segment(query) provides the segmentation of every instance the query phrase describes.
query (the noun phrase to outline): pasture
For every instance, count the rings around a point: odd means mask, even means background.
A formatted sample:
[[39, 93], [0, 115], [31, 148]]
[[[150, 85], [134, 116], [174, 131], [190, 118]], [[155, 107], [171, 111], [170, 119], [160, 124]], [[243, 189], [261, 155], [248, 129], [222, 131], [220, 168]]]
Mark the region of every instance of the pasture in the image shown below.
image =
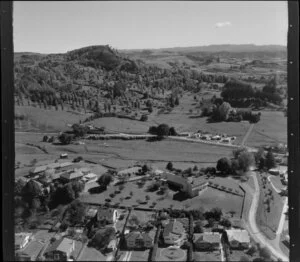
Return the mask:
[[264, 145], [278, 143], [287, 143], [287, 117], [284, 117], [283, 112], [279, 111], [261, 111], [261, 119], [254, 127], [246, 143], [248, 146], [252, 146], [257, 147]]

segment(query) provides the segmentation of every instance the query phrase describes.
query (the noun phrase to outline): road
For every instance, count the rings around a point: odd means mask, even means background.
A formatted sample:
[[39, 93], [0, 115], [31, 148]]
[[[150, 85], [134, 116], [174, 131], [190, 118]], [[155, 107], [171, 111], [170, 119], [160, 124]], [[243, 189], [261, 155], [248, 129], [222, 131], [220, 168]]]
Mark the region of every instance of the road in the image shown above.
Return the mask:
[[132, 251], [127, 251], [123, 259], [123, 261], [130, 261], [131, 255], [132, 255]]
[[255, 124], [250, 124], [250, 126], [241, 143], [241, 146], [244, 146], [247, 140], [253, 129], [254, 125]]
[[[279, 258], [283, 261], [289, 261], [289, 258], [280, 250], [279, 245], [280, 244], [272, 242], [272, 244], [260, 231], [256, 223], [256, 214], [259, 202], [260, 192], [260, 190], [257, 178], [255, 173], [252, 174], [252, 175], [254, 179], [255, 189], [253, 196], [252, 202], [250, 207], [248, 220], [250, 228], [250, 233], [254, 239], [255, 239], [263, 246], [264, 246], [269, 249], [269, 250], [272, 254], [274, 257]], [[277, 237], [277, 241], [276, 241], [277, 243], [278, 239]]]

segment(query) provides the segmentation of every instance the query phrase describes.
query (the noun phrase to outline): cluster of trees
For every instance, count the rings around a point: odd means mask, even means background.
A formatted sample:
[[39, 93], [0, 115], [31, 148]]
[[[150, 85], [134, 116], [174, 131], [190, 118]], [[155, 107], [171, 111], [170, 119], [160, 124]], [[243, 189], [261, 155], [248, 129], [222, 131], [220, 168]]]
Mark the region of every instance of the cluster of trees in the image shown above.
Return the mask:
[[219, 172], [225, 175], [233, 174], [234, 175], [238, 174], [238, 171], [242, 171], [243, 173], [249, 170], [250, 167], [255, 163], [255, 159], [253, 154], [252, 153], [247, 151], [247, 149], [243, 148], [239, 149], [237, 149], [233, 151], [233, 158], [231, 159], [226, 158], [228, 157], [224, 157], [218, 160], [216, 168]]
[[243, 107], [251, 105], [258, 106], [256, 107], [262, 106], [267, 104], [264, 102], [271, 102], [275, 104], [280, 105], [282, 101], [282, 97], [277, 90], [277, 83], [275, 77], [264, 86], [262, 90], [255, 89], [249, 84], [240, 80], [232, 79], [225, 84], [221, 95], [223, 97], [224, 101], [228, 102], [232, 105], [238, 107]]
[[151, 126], [148, 131], [148, 133], [155, 135], [156, 135], [161, 138], [165, 137], [166, 136], [176, 136], [177, 134], [177, 133], [174, 127], [170, 127], [166, 124], [161, 124], [157, 126]]
[[270, 149], [266, 154], [264, 148], [259, 148], [259, 149], [255, 154], [255, 163], [257, 167], [259, 170], [263, 170], [267, 169], [268, 170], [272, 168], [276, 167], [276, 163], [275, 158], [272, 151]]

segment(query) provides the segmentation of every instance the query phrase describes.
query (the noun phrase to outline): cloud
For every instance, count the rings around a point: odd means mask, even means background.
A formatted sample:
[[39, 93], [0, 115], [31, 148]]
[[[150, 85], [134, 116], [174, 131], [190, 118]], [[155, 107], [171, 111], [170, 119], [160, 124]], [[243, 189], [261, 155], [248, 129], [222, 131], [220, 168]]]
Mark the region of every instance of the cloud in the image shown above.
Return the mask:
[[227, 21], [225, 22], [219, 22], [214, 25], [218, 28], [226, 27], [227, 26], [231, 26], [232, 25], [231, 22]]

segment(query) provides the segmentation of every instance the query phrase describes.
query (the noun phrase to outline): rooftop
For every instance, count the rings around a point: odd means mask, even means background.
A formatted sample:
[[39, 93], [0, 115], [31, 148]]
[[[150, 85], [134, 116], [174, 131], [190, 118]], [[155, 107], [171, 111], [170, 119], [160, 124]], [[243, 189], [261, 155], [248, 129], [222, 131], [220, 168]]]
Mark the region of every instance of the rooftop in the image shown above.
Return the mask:
[[64, 178], [70, 180], [82, 177], [83, 175], [83, 173], [77, 171], [77, 172], [68, 173], [64, 173], [59, 176], [62, 178]]
[[29, 237], [33, 234], [31, 233], [27, 233], [23, 232], [25, 233], [16, 233], [15, 236], [15, 245], [21, 245], [25, 239], [25, 238], [29, 236]]
[[45, 252], [46, 253], [52, 252], [56, 250], [63, 252], [68, 252], [73, 248], [74, 240], [67, 238], [61, 238], [61, 239], [54, 242]]
[[220, 243], [221, 239], [221, 235], [219, 233], [205, 232], [207, 233], [194, 234], [194, 242], [198, 241], [202, 242], [211, 243]]
[[164, 237], [169, 235], [170, 234], [175, 234], [180, 235], [184, 233], [185, 233], [185, 231], [184, 227], [182, 223], [175, 219], [176, 220], [170, 220], [168, 224], [167, 223], [164, 229], [163, 235]]
[[44, 246], [44, 244], [38, 241], [31, 241], [22, 251], [18, 251], [17, 254], [21, 256], [37, 257], [41, 251]]
[[228, 240], [230, 241], [234, 240], [239, 242], [242, 243], [248, 243], [250, 242], [250, 238], [248, 232], [246, 230], [232, 229], [230, 230], [226, 230], [227, 236], [228, 236]]

